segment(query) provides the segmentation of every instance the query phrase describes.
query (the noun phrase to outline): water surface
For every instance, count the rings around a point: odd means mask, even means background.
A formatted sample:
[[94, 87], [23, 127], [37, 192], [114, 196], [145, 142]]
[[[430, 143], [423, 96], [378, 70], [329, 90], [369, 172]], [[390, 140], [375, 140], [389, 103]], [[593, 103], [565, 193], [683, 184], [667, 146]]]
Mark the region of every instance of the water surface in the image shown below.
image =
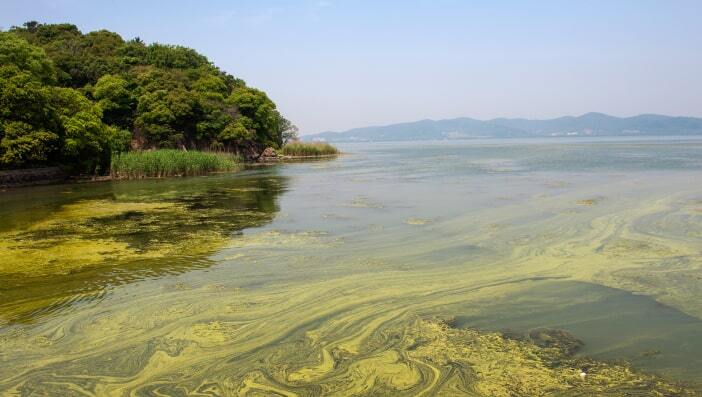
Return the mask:
[[409, 338], [408, 324], [422, 318], [451, 318], [456, 327], [519, 337], [537, 329], [563, 329], [585, 343], [579, 354], [611, 362], [626, 360], [639, 370], [693, 386], [702, 378], [702, 187], [702, 140], [686, 139], [608, 140], [557, 139], [351, 144], [341, 147], [346, 154], [335, 160], [275, 165], [231, 174], [192, 178], [46, 186], [0, 192], [0, 389], [9, 394], [106, 395], [210, 395], [419, 394], [446, 393], [453, 372], [414, 360], [393, 338]]

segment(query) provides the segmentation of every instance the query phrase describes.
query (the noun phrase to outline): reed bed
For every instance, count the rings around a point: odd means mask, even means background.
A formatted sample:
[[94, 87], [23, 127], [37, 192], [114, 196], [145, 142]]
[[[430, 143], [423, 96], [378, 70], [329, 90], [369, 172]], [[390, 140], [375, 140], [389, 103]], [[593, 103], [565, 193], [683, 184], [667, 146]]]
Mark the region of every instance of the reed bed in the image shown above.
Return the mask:
[[281, 150], [283, 155], [297, 157], [314, 157], [334, 155], [339, 154], [339, 152], [337, 148], [325, 142], [293, 142], [285, 145]]
[[240, 157], [230, 153], [218, 152], [187, 151], [167, 149], [149, 151], [137, 151], [115, 154], [111, 161], [111, 176], [116, 179], [139, 179], [152, 177], [187, 176], [201, 175], [216, 171], [230, 171], [238, 168], [243, 161]]

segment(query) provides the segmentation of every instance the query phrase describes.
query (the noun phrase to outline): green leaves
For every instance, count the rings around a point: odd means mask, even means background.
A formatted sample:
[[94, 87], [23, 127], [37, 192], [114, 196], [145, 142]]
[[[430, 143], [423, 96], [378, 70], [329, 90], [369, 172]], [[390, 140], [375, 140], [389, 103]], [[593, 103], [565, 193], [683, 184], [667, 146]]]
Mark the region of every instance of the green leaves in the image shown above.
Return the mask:
[[254, 139], [255, 133], [254, 122], [246, 116], [240, 116], [235, 120], [228, 124], [226, 126], [218, 135], [218, 139], [224, 142], [228, 142], [239, 143]]
[[195, 121], [196, 106], [197, 102], [193, 94], [182, 87], [170, 90], [159, 90], [152, 92], [147, 92], [138, 98], [137, 115], [135, 122], [135, 127], [139, 128], [154, 142], [169, 142], [173, 144], [181, 144], [187, 132]]
[[3, 68], [8, 67], [14, 67], [19, 71], [27, 72], [33, 79], [46, 84], [50, 84], [54, 82], [56, 78], [56, 74], [52, 62], [47, 58], [43, 49], [31, 45], [26, 41], [10, 33], [0, 32], [0, 64]]
[[56, 148], [59, 142], [59, 137], [54, 133], [40, 129], [36, 129], [31, 125], [27, 123], [19, 121], [6, 122], [2, 124], [2, 138], [0, 141], [0, 164], [8, 166], [20, 167], [29, 164], [40, 164], [48, 159], [48, 157]]
[[158, 44], [145, 45], [139, 38], [125, 42], [117, 33], [104, 30], [83, 34], [72, 24], [44, 24], [29, 22], [22, 27], [14, 27], [8, 32], [0, 32], [0, 167], [22, 167], [63, 163], [85, 172], [108, 168], [110, 154], [126, 150], [133, 144], [135, 148], [182, 147], [197, 149], [247, 149], [265, 146], [280, 147], [285, 139], [293, 137], [296, 130], [290, 122], [284, 119], [264, 92], [246, 86], [243, 81], [223, 72], [209, 62], [206, 57], [187, 47]]
[[[105, 152], [109, 154], [110, 144], [116, 131], [102, 122], [102, 109], [75, 89], [55, 87], [46, 84], [53, 81], [53, 66], [44, 51], [9, 33], [1, 33], [0, 38], [0, 58], [5, 62], [0, 69], [0, 129], [0, 167], [19, 167], [38, 166], [51, 163], [74, 164], [82, 171], [91, 171], [101, 162], [106, 161]], [[101, 91], [106, 94], [120, 91], [108, 84], [101, 84]]]
[[78, 159], [78, 162], [86, 168], [90, 168], [100, 157], [103, 151], [108, 150], [107, 141], [108, 128], [102, 121], [100, 109], [76, 90], [68, 88], [56, 88], [54, 99], [63, 131], [63, 144], [61, 150], [61, 156], [67, 161]]
[[275, 105], [267, 96], [264, 92], [253, 88], [246, 87], [242, 87], [234, 90], [228, 99], [228, 103], [234, 107], [240, 117], [245, 117], [250, 121], [249, 125], [251, 130], [255, 133], [257, 140], [267, 146], [281, 147], [282, 143], [282, 138], [278, 130], [278, 124], [280, 116], [276, 109]]
[[146, 62], [151, 65], [162, 68], [172, 68], [183, 69], [196, 68], [209, 63], [206, 57], [202, 56], [192, 49], [180, 46], [166, 45], [156, 43], [147, 47], [146, 56]]
[[32, 44], [41, 46], [56, 67], [58, 80], [61, 85], [77, 88], [83, 87], [87, 84], [94, 84], [100, 76], [109, 73], [115, 73], [121, 70], [121, 64], [116, 56], [117, 50], [125, 44], [121, 37], [115, 33], [103, 30], [83, 35], [74, 24], [56, 24], [50, 25], [36, 24], [29, 28], [13, 28], [10, 32], [25, 39]]
[[136, 101], [127, 81], [118, 76], [112, 75], [103, 75], [97, 82], [92, 91], [93, 98], [97, 101], [98, 105], [102, 111], [104, 121], [109, 124], [118, 126], [121, 128], [130, 128], [133, 121], [133, 112]]
[[118, 76], [110, 75], [104, 75], [97, 82], [93, 90], [93, 97], [100, 103], [103, 110], [112, 110], [124, 107], [128, 107], [131, 101], [131, 93], [128, 88], [128, 82]]

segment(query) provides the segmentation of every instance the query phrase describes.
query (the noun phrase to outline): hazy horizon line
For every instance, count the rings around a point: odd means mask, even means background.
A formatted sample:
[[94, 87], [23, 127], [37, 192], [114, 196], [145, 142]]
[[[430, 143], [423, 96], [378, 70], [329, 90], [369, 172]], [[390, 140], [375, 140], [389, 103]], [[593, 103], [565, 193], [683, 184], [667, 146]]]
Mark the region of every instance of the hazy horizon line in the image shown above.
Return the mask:
[[303, 136], [314, 135], [326, 133], [342, 133], [357, 129], [366, 128], [377, 128], [403, 124], [410, 124], [425, 121], [431, 121], [436, 122], [460, 119], [469, 119], [484, 122], [488, 122], [498, 120], [522, 120], [539, 121], [552, 120], [564, 118], [577, 118], [592, 114], [601, 115], [622, 119], [626, 119], [643, 116], [660, 116], [674, 118], [687, 118], [702, 119], [700, 116], [682, 115], [674, 115], [659, 113], [638, 113], [628, 116], [620, 116], [602, 112], [593, 111], [575, 115], [572, 114], [553, 117], [547, 117], [543, 118], [535, 117], [510, 117], [504, 116], [488, 118], [477, 118], [469, 116], [463, 116], [436, 118], [423, 118], [410, 121], [401, 121], [386, 123], [373, 123], [340, 130], [324, 130], [313, 132], [302, 132], [298, 135]]

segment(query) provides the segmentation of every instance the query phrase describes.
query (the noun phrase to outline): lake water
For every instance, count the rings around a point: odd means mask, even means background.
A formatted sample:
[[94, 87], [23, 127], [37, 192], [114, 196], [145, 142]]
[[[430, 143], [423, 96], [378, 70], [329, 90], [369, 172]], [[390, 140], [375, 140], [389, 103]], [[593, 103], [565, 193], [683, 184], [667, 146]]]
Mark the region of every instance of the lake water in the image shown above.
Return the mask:
[[553, 139], [347, 144], [338, 159], [255, 167], [242, 172], [204, 177], [43, 186], [0, 192], [0, 394], [19, 395], [277, 395], [445, 394], [452, 371], [411, 354], [423, 337], [416, 337], [411, 349], [402, 347], [411, 322], [427, 318], [450, 318], [454, 327], [517, 337], [541, 329], [563, 329], [585, 344], [577, 355], [609, 363], [630, 362], [635, 369], [698, 388], [702, 377], [702, 140], [690, 138], [641, 139]]

